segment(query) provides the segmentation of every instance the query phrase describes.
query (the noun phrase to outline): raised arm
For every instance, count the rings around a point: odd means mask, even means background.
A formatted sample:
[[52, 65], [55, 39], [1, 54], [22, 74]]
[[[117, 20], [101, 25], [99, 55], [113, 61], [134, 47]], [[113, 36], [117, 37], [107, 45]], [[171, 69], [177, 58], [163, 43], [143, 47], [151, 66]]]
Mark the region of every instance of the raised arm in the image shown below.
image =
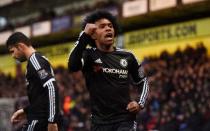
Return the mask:
[[76, 72], [82, 69], [82, 59], [83, 51], [85, 50], [86, 46], [92, 42], [93, 42], [93, 39], [92, 38], [94, 34], [94, 32], [96, 28], [95, 24], [87, 24], [84, 30], [84, 31], [81, 32], [79, 37], [76, 43], [75, 42], [75, 46], [71, 52], [68, 60], [68, 67], [69, 71], [74, 72]]

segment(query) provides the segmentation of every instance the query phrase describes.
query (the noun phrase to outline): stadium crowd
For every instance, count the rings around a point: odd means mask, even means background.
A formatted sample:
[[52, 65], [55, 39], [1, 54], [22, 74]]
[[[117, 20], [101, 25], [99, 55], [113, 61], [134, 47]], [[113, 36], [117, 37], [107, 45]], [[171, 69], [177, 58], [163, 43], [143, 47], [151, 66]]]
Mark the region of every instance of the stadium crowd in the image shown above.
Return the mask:
[[159, 129], [162, 131], [178, 131], [197, 131], [210, 130], [210, 96], [209, 92], [210, 88], [210, 59], [207, 55], [207, 50], [201, 42], [200, 44], [198, 44], [196, 50], [189, 46], [182, 52], [179, 48], [175, 53], [170, 55], [167, 51], [162, 52], [161, 57], [151, 57], [146, 59], [145, 69], [149, 77], [151, 88], [150, 99], [146, 110], [139, 114], [139, 128], [143, 130], [155, 129]]
[[[171, 54], [167, 51], [163, 51], [160, 56], [151, 56], [144, 59], [143, 64], [145, 72], [149, 79], [150, 87], [150, 94], [145, 108], [137, 115], [138, 131], [152, 130], [171, 131], [210, 131], [210, 58], [207, 54], [207, 50], [201, 42], [195, 49], [189, 46], [183, 50], [177, 49], [175, 53]], [[68, 72], [69, 71], [65, 68], [61, 66], [55, 69], [55, 73], [58, 84], [59, 91], [63, 118], [63, 128], [67, 131], [90, 131], [90, 122], [89, 95], [85, 86], [85, 82], [82, 76], [74, 76]], [[25, 96], [24, 74], [14, 78], [9, 75], [6, 75], [0, 72], [0, 97], [15, 98], [17, 99], [17, 103], [25, 103], [26, 99], [20, 99], [19, 97]], [[134, 88], [131, 87], [131, 92], [135, 98], [137, 96]], [[76, 81], [72, 78], [79, 77], [81, 79]], [[16, 105], [16, 109], [22, 104]]]

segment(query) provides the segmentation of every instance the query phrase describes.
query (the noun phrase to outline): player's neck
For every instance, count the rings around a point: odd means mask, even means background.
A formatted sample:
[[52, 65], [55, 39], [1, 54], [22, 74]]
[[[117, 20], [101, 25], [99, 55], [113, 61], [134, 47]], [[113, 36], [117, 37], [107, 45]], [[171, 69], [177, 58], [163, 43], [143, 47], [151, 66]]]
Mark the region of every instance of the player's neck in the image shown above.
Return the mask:
[[96, 47], [98, 48], [98, 49], [103, 52], [113, 52], [114, 50], [114, 49], [113, 45], [101, 45]]
[[37, 51], [31, 46], [29, 47], [28, 48], [25, 52], [26, 58], [29, 59], [31, 55], [35, 52]]

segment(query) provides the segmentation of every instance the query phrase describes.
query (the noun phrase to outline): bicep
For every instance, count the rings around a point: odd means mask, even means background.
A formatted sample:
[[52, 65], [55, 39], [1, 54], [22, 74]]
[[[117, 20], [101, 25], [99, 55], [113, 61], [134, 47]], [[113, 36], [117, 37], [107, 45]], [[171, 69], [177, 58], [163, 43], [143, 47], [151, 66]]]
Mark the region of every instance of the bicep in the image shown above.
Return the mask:
[[91, 58], [90, 53], [87, 52], [89, 51], [84, 51], [82, 57], [81, 61], [82, 65], [82, 70], [80, 70], [85, 72], [90, 70], [92, 64], [91, 63]]

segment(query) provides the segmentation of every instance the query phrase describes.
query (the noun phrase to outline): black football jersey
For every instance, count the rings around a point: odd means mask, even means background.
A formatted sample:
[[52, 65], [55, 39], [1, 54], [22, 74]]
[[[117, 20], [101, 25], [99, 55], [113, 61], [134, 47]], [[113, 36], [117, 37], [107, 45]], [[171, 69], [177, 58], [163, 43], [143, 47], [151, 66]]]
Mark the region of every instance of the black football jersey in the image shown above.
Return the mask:
[[50, 123], [52, 122], [53, 123], [57, 121], [59, 110], [58, 95], [58, 91], [53, 71], [50, 64], [46, 58], [40, 54], [36, 52], [30, 56], [30, 57], [28, 61], [26, 72], [27, 93], [28, 95], [30, 105], [23, 110], [26, 112], [28, 120], [43, 120]]
[[135, 120], [135, 114], [131, 113], [126, 109], [127, 105], [131, 101], [129, 89], [129, 85], [133, 82], [137, 85], [142, 89], [141, 95], [139, 100], [139, 104], [144, 105], [148, 92], [148, 83], [144, 75], [141, 70], [142, 70], [133, 54], [124, 50], [116, 48], [113, 52], [103, 52], [95, 48], [84, 48], [88, 42], [89, 36], [83, 33], [80, 37], [70, 55], [69, 62], [69, 70], [75, 72], [81, 70], [85, 77], [86, 81], [86, 85], [89, 91], [90, 95], [91, 104], [92, 120], [95, 123], [103, 124], [131, 120]]

